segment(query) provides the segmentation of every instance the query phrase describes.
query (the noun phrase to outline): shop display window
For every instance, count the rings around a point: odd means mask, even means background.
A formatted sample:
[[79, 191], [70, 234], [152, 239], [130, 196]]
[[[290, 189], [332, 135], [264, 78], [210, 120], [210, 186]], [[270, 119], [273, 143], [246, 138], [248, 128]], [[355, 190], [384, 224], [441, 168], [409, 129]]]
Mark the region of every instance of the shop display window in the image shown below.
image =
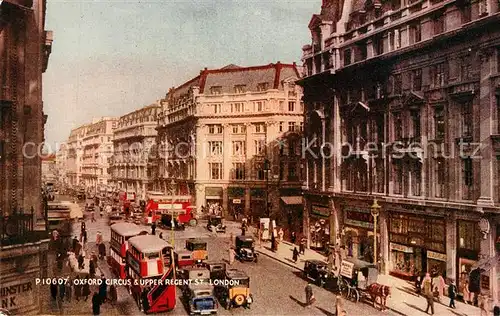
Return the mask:
[[445, 277], [446, 279], [446, 262], [429, 258], [427, 260], [427, 270], [432, 274], [430, 275], [434, 277], [438, 275], [442, 275], [444, 279]]
[[418, 271], [422, 271], [421, 259], [421, 255], [417, 253], [408, 253], [397, 251], [391, 251], [391, 260], [393, 264], [392, 270], [402, 275], [411, 276]]

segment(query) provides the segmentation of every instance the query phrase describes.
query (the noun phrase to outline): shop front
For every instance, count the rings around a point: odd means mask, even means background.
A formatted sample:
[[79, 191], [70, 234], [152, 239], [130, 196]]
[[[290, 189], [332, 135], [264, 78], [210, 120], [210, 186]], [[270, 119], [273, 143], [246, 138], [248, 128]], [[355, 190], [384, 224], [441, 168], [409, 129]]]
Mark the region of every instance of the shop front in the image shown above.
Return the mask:
[[239, 187], [228, 187], [228, 200], [229, 214], [233, 219], [238, 220], [244, 217], [245, 205], [245, 188]]
[[304, 206], [303, 197], [300, 190], [290, 189], [280, 189], [280, 202], [279, 204], [280, 210], [279, 214], [281, 215], [278, 219], [278, 225], [285, 227], [287, 231], [301, 232], [303, 228], [303, 218]]
[[212, 207], [217, 207], [217, 205], [222, 207], [223, 203], [223, 188], [221, 187], [206, 187], [205, 190], [205, 206], [209, 208]]
[[391, 275], [408, 280], [418, 273], [429, 272], [433, 275], [441, 274], [446, 278], [446, 228], [444, 218], [428, 217], [420, 215], [391, 212], [389, 219], [389, 228], [390, 271]]
[[[348, 206], [343, 208], [344, 221], [343, 236], [344, 241], [343, 243], [346, 247], [348, 256], [351, 256], [372, 263], [374, 258], [373, 253], [374, 238], [373, 240], [374, 220], [370, 210], [370, 209]], [[378, 249], [380, 249], [380, 235], [378, 234]], [[380, 232], [380, 229], [376, 230]]]
[[469, 275], [473, 267], [479, 260], [479, 256], [481, 244], [481, 233], [479, 230], [479, 226], [477, 221], [457, 220], [457, 260], [458, 267], [457, 271], [458, 289], [458, 294], [463, 296], [464, 289], [467, 285], [469, 281]]
[[328, 245], [330, 241], [330, 214], [331, 212], [329, 208], [324, 206], [325, 205], [311, 204], [311, 210], [309, 213], [309, 228], [310, 248], [318, 251], [322, 251], [326, 250]]
[[259, 223], [259, 218], [265, 218], [269, 217], [266, 208], [266, 198], [265, 189], [254, 188], [250, 190], [250, 211], [251, 209], [250, 219], [252, 223]]

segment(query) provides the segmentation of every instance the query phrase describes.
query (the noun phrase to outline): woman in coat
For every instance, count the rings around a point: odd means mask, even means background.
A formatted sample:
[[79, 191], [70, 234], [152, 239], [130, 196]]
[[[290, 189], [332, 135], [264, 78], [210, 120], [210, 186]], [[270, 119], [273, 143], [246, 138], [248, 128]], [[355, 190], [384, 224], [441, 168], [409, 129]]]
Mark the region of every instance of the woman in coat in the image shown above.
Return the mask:
[[98, 293], [96, 292], [95, 292], [92, 298], [92, 305], [93, 315], [100, 315], [100, 310], [101, 300]]
[[115, 285], [113, 283], [110, 287], [109, 292], [109, 298], [112, 305], [116, 303], [117, 301], [117, 290]]
[[82, 288], [82, 296], [84, 297], [84, 301], [87, 301], [91, 293], [90, 288], [90, 284], [89, 286], [90, 279], [87, 279], [87, 283], [86, 281]]
[[292, 258], [295, 264], [297, 262], [299, 254], [299, 252], [295, 246], [294, 248]]

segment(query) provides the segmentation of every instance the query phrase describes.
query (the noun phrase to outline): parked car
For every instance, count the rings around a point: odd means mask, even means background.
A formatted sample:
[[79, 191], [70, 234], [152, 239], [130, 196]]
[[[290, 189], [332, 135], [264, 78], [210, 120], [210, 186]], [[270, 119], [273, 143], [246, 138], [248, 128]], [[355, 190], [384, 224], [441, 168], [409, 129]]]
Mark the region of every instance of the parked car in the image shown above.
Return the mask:
[[254, 246], [255, 242], [253, 238], [249, 236], [237, 236], [236, 239], [235, 250], [236, 254], [235, 255], [237, 259], [241, 261], [256, 262], [258, 261], [257, 254], [257, 253], [254, 248]]
[[226, 231], [226, 227], [223, 222], [223, 218], [221, 216], [217, 216], [211, 215], [213, 216], [209, 216], [207, 225], [207, 229], [210, 231], [216, 230], [214, 231], [218, 233], [220, 233], [218, 232], [225, 233]]

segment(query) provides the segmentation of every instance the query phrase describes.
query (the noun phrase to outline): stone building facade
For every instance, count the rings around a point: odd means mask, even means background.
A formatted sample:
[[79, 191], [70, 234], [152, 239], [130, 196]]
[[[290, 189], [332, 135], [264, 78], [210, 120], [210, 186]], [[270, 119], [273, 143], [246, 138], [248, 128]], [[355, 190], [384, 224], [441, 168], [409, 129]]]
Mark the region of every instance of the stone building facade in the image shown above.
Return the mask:
[[309, 24], [313, 44], [302, 47], [306, 78], [299, 83], [304, 87], [305, 117], [305, 133], [309, 143], [307, 171], [305, 233], [310, 236], [310, 246], [322, 247], [327, 242], [346, 245], [350, 255], [373, 261], [374, 222], [370, 207], [376, 198], [382, 207], [377, 222], [378, 262], [384, 272], [408, 279], [416, 270], [443, 273], [447, 278], [456, 279], [460, 293], [471, 270], [479, 267], [485, 270], [480, 277], [480, 290], [489, 293], [498, 301], [498, 255], [495, 251], [495, 240], [500, 236], [500, 110], [500, 14], [497, 0], [463, 1], [336, 1], [324, 0], [320, 14], [313, 16]]
[[103, 117], [103, 118], [94, 119], [92, 123], [87, 125], [82, 141], [82, 146], [81, 177], [86, 189], [90, 192], [106, 191], [106, 188], [111, 177], [110, 168], [110, 163], [113, 153], [113, 131], [117, 125], [117, 120], [114, 118]]
[[300, 134], [302, 130], [302, 117], [301, 88], [293, 83], [300, 77], [296, 65], [279, 63], [245, 68], [230, 64], [222, 69], [202, 70], [199, 76], [175, 88], [170, 89], [162, 103], [162, 115], [160, 119], [158, 141], [161, 160], [155, 184], [157, 190], [169, 193], [174, 182], [173, 193], [183, 195], [191, 195], [198, 210], [211, 203], [217, 203], [223, 207], [226, 216], [247, 216], [255, 220], [270, 215], [275, 218], [279, 212], [286, 212], [288, 216], [280, 216], [280, 220], [289, 222], [301, 215], [301, 185]]
[[85, 136], [88, 123], [71, 130], [67, 141], [66, 142], [67, 146], [66, 147], [66, 161], [65, 166], [67, 178], [67, 182], [70, 187], [81, 186], [83, 187], [84, 183], [82, 176], [83, 148], [83, 140]]
[[112, 178], [111, 185], [118, 190], [136, 194], [137, 199], [142, 200], [146, 200], [146, 192], [152, 188], [153, 182], [153, 175], [155, 171], [154, 164], [156, 160], [155, 154], [157, 130], [157, 116], [161, 109], [160, 105], [155, 103], [126, 114], [120, 117], [117, 122], [117, 126], [113, 133], [113, 141]]
[[1, 308], [5, 308], [13, 314], [33, 314], [41, 312], [39, 301], [41, 288], [34, 285], [35, 278], [45, 277], [47, 273], [47, 252], [48, 240], [44, 239], [48, 232], [42, 231], [45, 227], [45, 218], [42, 205], [41, 184], [41, 155], [44, 138], [44, 125], [47, 118], [43, 111], [42, 90], [42, 74], [47, 68], [52, 42], [52, 32], [44, 30], [46, 1], [5, 0], [0, 2], [0, 214], [0, 296]]

